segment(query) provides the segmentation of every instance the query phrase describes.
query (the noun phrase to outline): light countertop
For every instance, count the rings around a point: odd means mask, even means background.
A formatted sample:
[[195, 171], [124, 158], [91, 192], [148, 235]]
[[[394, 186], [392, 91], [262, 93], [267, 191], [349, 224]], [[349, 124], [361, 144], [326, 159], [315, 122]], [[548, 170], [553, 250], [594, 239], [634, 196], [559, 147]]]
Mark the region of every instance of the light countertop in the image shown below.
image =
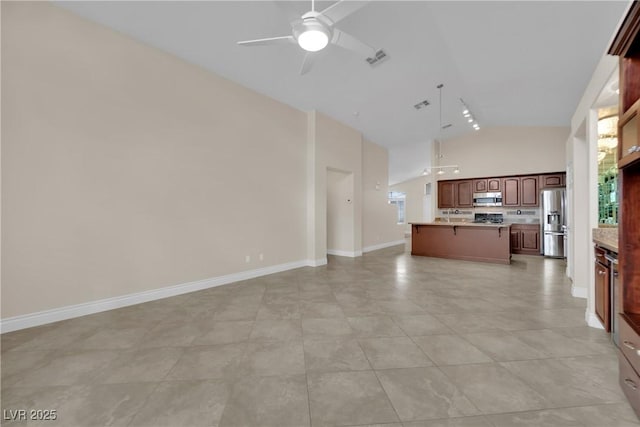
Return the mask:
[[608, 227], [604, 228], [594, 228], [592, 234], [593, 242], [599, 246], [617, 253], [618, 251], [618, 228]]
[[426, 226], [454, 226], [477, 227], [489, 227], [493, 228], [510, 227], [511, 224], [505, 223], [501, 224], [481, 223], [477, 223], [462, 221], [452, 221], [448, 222], [446, 221], [436, 221], [434, 222], [410, 222], [409, 224], [413, 225]]

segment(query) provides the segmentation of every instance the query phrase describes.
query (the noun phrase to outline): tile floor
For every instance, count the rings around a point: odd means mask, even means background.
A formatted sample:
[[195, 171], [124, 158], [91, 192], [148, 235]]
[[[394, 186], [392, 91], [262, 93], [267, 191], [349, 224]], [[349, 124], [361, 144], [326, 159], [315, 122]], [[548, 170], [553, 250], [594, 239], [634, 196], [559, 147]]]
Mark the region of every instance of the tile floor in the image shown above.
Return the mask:
[[562, 261], [517, 255], [510, 266], [473, 263], [410, 256], [401, 246], [374, 252], [357, 259], [331, 257], [326, 267], [299, 269], [190, 294], [2, 335], [2, 404], [4, 425], [25, 425], [7, 419], [19, 409], [56, 410], [57, 421], [33, 423], [44, 426], [352, 426], [377, 425], [403, 427], [618, 426], [640, 425], [617, 384], [617, 359], [607, 333], [584, 326], [585, 300], [572, 298]]

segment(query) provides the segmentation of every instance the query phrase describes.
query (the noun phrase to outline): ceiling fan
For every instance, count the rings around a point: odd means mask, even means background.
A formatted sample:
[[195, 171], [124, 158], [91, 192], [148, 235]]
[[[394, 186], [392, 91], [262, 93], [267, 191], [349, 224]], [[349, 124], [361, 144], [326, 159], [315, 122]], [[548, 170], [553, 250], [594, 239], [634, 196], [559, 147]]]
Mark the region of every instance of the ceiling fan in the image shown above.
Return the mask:
[[291, 35], [251, 40], [237, 42], [242, 46], [276, 45], [281, 44], [297, 44], [306, 51], [300, 74], [304, 74], [310, 70], [315, 59], [315, 53], [323, 49], [330, 43], [355, 52], [365, 58], [375, 58], [377, 50], [334, 26], [338, 22], [362, 7], [366, 3], [341, 0], [321, 11], [315, 11], [315, 1], [311, 0], [311, 10], [300, 17], [296, 11], [291, 9], [291, 2], [283, 1], [276, 2], [287, 14], [293, 31]]

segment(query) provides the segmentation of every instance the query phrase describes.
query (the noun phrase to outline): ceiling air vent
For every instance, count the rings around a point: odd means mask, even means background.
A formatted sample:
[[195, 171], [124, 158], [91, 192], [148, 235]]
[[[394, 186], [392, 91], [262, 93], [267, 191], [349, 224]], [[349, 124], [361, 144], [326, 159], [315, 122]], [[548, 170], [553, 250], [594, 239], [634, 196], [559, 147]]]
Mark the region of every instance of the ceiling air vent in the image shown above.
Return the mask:
[[419, 110], [429, 105], [430, 104], [428, 100], [424, 100], [414, 105], [414, 108], [417, 110]]
[[376, 52], [374, 56], [375, 57], [370, 57], [366, 58], [366, 60], [371, 66], [375, 66], [379, 64], [388, 58], [388, 55], [381, 49], [377, 51]]

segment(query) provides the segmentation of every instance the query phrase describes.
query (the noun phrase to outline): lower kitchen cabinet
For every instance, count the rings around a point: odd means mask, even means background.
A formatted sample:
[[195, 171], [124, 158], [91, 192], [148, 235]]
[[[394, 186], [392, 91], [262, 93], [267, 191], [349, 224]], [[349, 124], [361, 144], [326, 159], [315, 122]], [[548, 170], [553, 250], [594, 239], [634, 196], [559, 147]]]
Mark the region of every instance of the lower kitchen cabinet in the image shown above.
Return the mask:
[[510, 237], [511, 243], [511, 253], [517, 254], [540, 255], [540, 229], [538, 225], [528, 224], [513, 224], [511, 227]]
[[596, 246], [595, 249], [595, 294], [595, 312], [597, 316], [607, 332], [611, 331], [610, 318], [610, 269], [604, 256], [605, 252], [602, 248]]

